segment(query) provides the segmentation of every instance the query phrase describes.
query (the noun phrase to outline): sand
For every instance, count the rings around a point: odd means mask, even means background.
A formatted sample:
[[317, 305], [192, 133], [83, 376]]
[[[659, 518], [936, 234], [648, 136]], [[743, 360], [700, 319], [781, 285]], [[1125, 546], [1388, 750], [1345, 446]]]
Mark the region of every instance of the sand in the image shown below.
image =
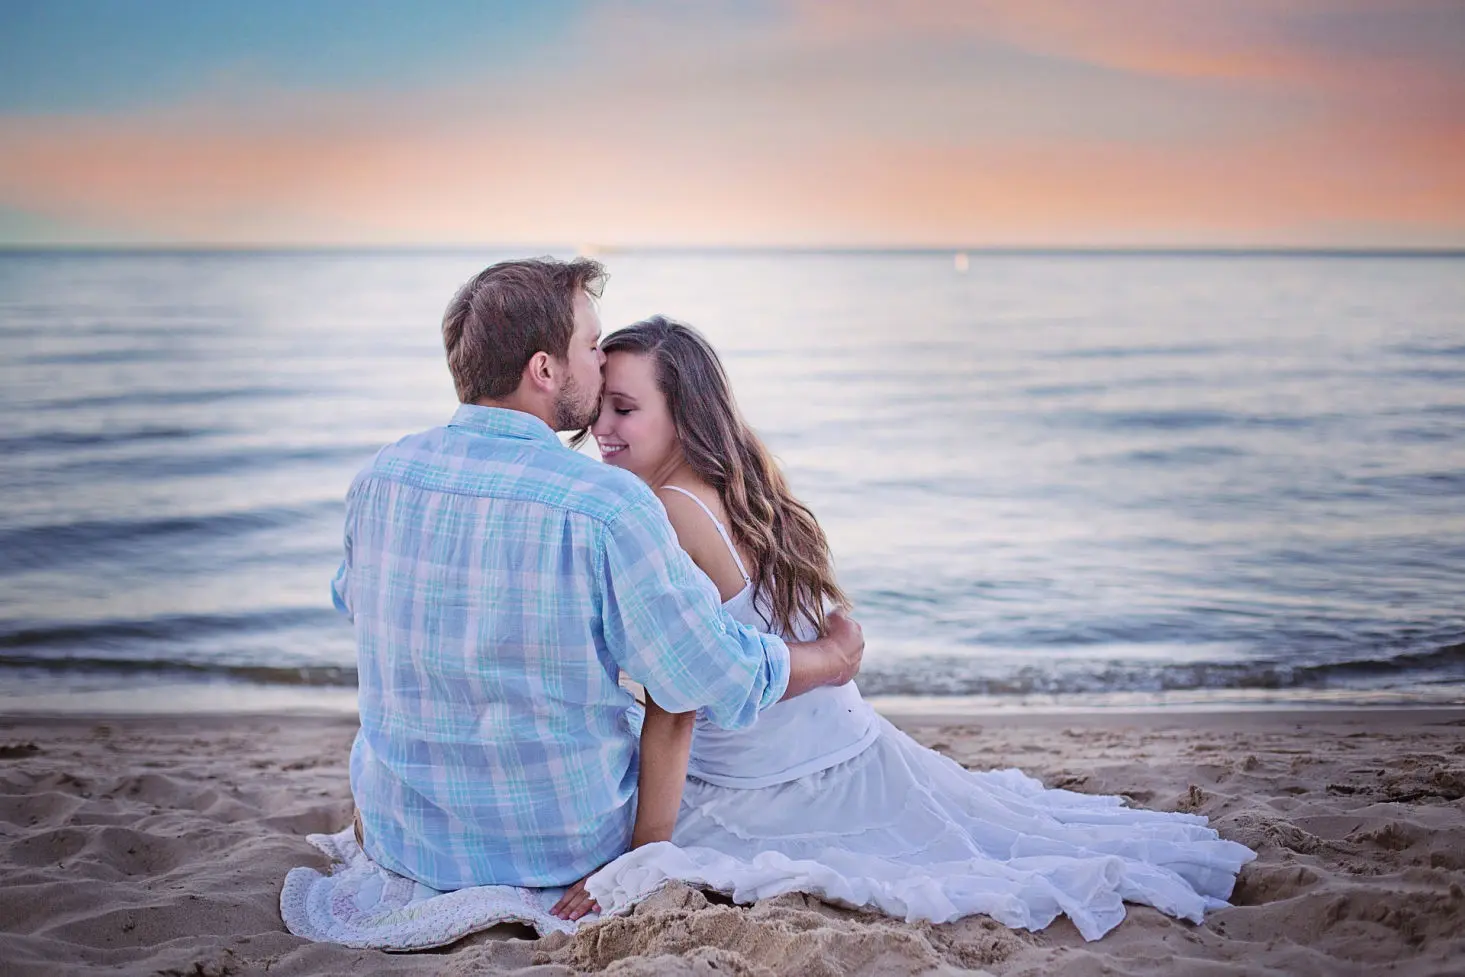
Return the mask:
[[294, 716], [10, 717], [0, 727], [0, 974], [276, 975], [341, 974], [761, 974], [1228, 975], [1463, 974], [1465, 955], [1465, 709], [1407, 711], [1190, 713], [892, 717], [923, 742], [974, 768], [1017, 765], [1055, 787], [1126, 795], [1141, 806], [1207, 814], [1223, 835], [1257, 848], [1260, 857], [1241, 874], [1232, 908], [1212, 913], [1200, 927], [1133, 906], [1126, 922], [1100, 942], [1086, 944], [1065, 920], [1040, 933], [1012, 931], [980, 916], [942, 926], [911, 925], [790, 895], [746, 908], [681, 887], [665, 891], [628, 916], [539, 941], [523, 928], [502, 927], [439, 952], [396, 955], [308, 943], [285, 932], [278, 913], [278, 890], [289, 867], [322, 863], [303, 835], [344, 827], [351, 809], [344, 763], [354, 724], [346, 717]]

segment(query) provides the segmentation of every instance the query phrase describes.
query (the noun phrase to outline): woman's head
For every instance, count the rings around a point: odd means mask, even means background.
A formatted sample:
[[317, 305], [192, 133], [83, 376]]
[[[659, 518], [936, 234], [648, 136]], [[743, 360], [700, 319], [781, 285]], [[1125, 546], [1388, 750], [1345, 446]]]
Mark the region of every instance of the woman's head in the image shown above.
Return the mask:
[[798, 617], [808, 617], [823, 631], [825, 598], [840, 606], [848, 602], [834, 581], [827, 541], [811, 512], [791, 495], [776, 463], [738, 411], [722, 364], [709, 343], [691, 326], [657, 315], [611, 334], [601, 345], [606, 357], [604, 394], [600, 416], [592, 428], [604, 459], [654, 484], [683, 463], [719, 493], [735, 539], [752, 559], [755, 587], [773, 615], [770, 624], [789, 631]]
[[734, 443], [740, 422], [721, 363], [707, 341], [689, 326], [659, 315], [617, 331], [601, 343], [606, 358], [605, 381], [600, 414], [592, 429], [603, 459], [656, 485], [684, 461], [700, 473], [706, 466], [691, 461], [706, 448], [722, 449]]

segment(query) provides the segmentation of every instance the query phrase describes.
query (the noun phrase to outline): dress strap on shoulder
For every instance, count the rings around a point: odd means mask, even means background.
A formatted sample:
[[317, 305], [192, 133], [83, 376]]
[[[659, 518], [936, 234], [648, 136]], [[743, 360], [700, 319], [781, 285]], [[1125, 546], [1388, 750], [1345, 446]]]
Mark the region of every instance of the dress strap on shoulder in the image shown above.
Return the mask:
[[730, 551], [745, 583], [750, 583], [751, 579], [731, 538], [729, 533], [723, 524], [706, 504], [691, 491], [674, 485], [665, 485], [663, 488], [677, 492], [690, 498], [711, 520]]

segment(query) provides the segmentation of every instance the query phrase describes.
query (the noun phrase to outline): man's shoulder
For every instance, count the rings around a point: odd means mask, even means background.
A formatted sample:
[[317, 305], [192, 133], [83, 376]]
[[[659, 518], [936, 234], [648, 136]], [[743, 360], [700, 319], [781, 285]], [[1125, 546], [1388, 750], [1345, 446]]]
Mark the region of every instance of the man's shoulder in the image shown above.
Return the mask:
[[604, 463], [579, 452], [553, 452], [556, 470], [570, 480], [564, 504], [602, 522], [611, 522], [628, 510], [658, 503], [650, 487], [629, 472]]
[[374, 476], [388, 476], [414, 462], [425, 461], [441, 450], [448, 428], [441, 426], [409, 434], [379, 448], [358, 472], [353, 481], [353, 487]]
[[461, 437], [445, 426], [408, 435], [382, 448], [357, 476], [357, 483], [374, 477], [414, 484], [424, 489], [537, 503], [569, 511], [600, 522], [611, 522], [628, 510], [657, 503], [650, 487], [632, 474], [557, 444]]

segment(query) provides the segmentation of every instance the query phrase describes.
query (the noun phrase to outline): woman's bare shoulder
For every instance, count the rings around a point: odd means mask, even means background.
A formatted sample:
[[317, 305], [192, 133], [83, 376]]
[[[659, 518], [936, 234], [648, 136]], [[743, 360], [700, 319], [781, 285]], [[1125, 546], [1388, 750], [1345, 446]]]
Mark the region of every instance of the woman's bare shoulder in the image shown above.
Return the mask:
[[715, 496], [691, 486], [664, 486], [656, 489], [656, 494], [662, 502], [680, 545], [717, 586], [725, 601], [740, 591], [744, 585], [742, 575], [714, 521], [698, 502], [683, 493], [692, 491], [716, 514], [721, 508]]
[[[688, 487], [666, 485], [655, 489], [655, 493], [662, 503], [683, 548], [695, 556], [695, 551], [712, 542], [725, 549], [714, 521], [698, 502], [684, 493], [691, 491], [701, 499], [701, 494]], [[718, 508], [709, 504], [715, 514]]]

